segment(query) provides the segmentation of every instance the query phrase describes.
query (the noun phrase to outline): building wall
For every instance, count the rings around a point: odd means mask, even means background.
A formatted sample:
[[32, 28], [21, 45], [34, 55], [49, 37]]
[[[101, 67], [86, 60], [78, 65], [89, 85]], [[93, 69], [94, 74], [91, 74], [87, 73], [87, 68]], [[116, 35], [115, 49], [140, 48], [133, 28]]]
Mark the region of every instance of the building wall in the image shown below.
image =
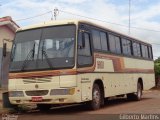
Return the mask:
[[1, 78], [1, 74], [2, 62], [2, 52], [3, 50], [0, 46], [0, 88], [1, 86], [1, 81], [2, 83]]
[[[0, 48], [4, 47], [3, 46], [3, 39], [6, 39], [13, 40], [14, 38], [15, 33], [12, 31], [6, 26], [0, 26]], [[7, 43], [7, 48], [11, 48], [12, 44], [11, 43]]]
[[[2, 80], [2, 71], [3, 73], [2, 69], [3, 71], [2, 64], [2, 60], [3, 54], [2, 56], [3, 53], [3, 40], [6, 39], [13, 40], [15, 35], [15, 33], [5, 25], [6, 26], [0, 26], [0, 85], [2, 82], [1, 78]], [[7, 42], [7, 50], [9, 50], [10, 51], [12, 46], [12, 42], [10, 42], [4, 41], [6, 44]]]

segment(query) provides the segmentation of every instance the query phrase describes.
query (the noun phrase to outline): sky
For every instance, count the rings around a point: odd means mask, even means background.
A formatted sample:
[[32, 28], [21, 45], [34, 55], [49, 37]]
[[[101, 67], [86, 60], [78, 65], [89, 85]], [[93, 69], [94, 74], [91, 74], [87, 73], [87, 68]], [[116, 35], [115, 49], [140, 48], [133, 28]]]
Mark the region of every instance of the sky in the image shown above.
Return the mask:
[[[72, 19], [86, 19], [109, 28], [117, 31], [131, 36], [146, 42], [151, 43], [153, 46], [154, 57], [155, 59], [160, 56], [160, 0], [131, 0], [130, 15], [130, 27], [131, 25], [130, 34], [128, 29], [129, 23], [129, 0], [0, 0], [0, 17], [7, 16], [11, 16], [16, 23], [22, 27], [25, 26], [35, 24], [42, 22], [51, 20], [52, 16], [53, 16], [53, 12], [47, 12], [49, 11], [53, 11], [56, 7], [59, 11], [57, 15], [57, 20]], [[95, 20], [77, 16], [72, 14], [77, 14], [83, 16], [100, 20], [100, 21]], [[21, 20], [25, 18], [29, 18], [33, 16], [37, 16], [38, 14], [43, 16], [36, 17], [31, 19]], [[153, 45], [152, 43], [157, 43]]]

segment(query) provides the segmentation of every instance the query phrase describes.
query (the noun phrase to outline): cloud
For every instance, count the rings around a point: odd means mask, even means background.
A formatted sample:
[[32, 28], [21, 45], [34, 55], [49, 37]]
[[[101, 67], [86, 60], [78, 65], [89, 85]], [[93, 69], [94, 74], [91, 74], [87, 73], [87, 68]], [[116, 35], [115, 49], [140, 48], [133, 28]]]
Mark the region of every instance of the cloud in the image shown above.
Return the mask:
[[88, 1], [86, 0], [60, 0], [57, 2], [61, 2], [73, 4], [78, 4], [83, 3]]

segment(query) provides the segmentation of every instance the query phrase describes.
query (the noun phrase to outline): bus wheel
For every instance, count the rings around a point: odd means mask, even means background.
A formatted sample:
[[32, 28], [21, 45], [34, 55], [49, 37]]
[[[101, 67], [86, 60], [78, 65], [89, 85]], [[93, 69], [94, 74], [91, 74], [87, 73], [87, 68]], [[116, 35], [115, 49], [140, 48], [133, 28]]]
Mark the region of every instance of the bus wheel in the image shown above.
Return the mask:
[[135, 93], [131, 93], [127, 94], [127, 99], [130, 100], [134, 100], [138, 101], [141, 100], [142, 94], [142, 86], [140, 82], [138, 82], [137, 85], [137, 92]]
[[142, 84], [141, 86], [140, 82], [138, 82], [137, 86], [136, 99], [137, 101], [141, 100], [142, 94]]
[[96, 110], [100, 108], [101, 104], [101, 92], [98, 84], [94, 84], [93, 86], [92, 93], [92, 101], [90, 103], [90, 107], [92, 110]]
[[44, 111], [49, 111], [51, 107], [51, 105], [49, 104], [37, 104], [37, 108], [41, 111], [46, 112]]

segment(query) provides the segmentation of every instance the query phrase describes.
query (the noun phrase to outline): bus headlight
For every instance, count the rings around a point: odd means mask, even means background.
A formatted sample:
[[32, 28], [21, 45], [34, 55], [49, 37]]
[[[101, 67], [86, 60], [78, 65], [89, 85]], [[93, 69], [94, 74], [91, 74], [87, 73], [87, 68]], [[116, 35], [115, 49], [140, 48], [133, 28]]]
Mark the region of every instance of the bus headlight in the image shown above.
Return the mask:
[[69, 89], [52, 89], [50, 93], [50, 95], [73, 95], [75, 91], [75, 88], [71, 88]]
[[24, 95], [23, 91], [10, 91], [9, 93], [9, 97], [24, 97]]

